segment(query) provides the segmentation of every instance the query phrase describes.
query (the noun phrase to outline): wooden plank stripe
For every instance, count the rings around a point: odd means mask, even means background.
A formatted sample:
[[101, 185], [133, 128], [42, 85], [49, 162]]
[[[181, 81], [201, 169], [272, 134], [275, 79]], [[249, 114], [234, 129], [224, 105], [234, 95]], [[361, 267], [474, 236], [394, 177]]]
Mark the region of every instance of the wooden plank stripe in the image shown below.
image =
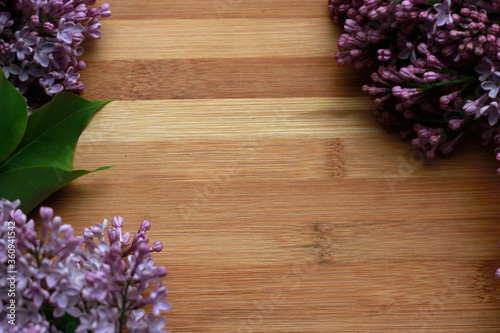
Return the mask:
[[103, 35], [106, 39], [105, 43], [90, 43], [88, 51], [95, 61], [116, 60], [130, 60], [214, 58], [284, 57], [303, 57], [320, 56], [325, 57], [332, 56], [336, 49], [336, 38], [339, 34], [340, 29], [326, 19], [304, 19], [288, 18], [284, 19], [199, 19], [185, 20], [181, 19], [161, 20], [109, 20], [102, 28]]
[[198, 59], [141, 60], [107, 61], [87, 61], [87, 68], [82, 73], [82, 81], [88, 83], [83, 96], [89, 99], [137, 100], [203, 98], [261, 98], [284, 97], [329, 97], [333, 95], [340, 97], [352, 96], [357, 97], [364, 96], [359, 83], [367, 75], [348, 67], [339, 67], [333, 57], [309, 57], [303, 58], [288, 57], [284, 58]]
[[[111, 141], [116, 142], [148, 142], [163, 141], [168, 138], [180, 138], [197, 141], [201, 138], [205, 140], [212, 138], [223, 138], [244, 139], [248, 141], [263, 139], [272, 135], [287, 137], [329, 138], [333, 137], [352, 138], [360, 135], [369, 136], [383, 131], [373, 115], [373, 104], [367, 97], [357, 99], [337, 97], [326, 98], [215, 99], [189, 100], [116, 101], [102, 108], [96, 115], [82, 137], [82, 144], [86, 141], [93, 143]], [[127, 128], [127, 136], [120, 132], [122, 128]], [[148, 135], [143, 132], [147, 129]]]
[[[380, 189], [394, 192], [403, 190], [408, 181], [415, 178], [431, 180], [437, 177], [447, 177], [452, 171], [458, 181], [467, 178], [495, 178], [498, 163], [494, 158], [492, 151], [473, 152], [474, 146], [469, 144], [449, 158], [440, 157], [433, 161], [415, 160], [413, 156], [424, 157], [416, 151], [411, 150], [409, 142], [403, 142], [395, 138], [385, 141], [370, 141], [371, 148], [369, 153], [358, 148], [358, 139], [324, 138], [308, 138], [300, 139], [269, 137], [235, 140], [228, 138], [195, 141], [166, 137], [163, 142], [157, 141], [147, 145], [143, 142], [124, 142], [119, 146], [113, 143], [81, 142], [78, 147], [74, 161], [80, 168], [93, 168], [96, 164], [115, 165], [122, 170], [135, 174], [133, 169], [134, 165], [141, 165], [143, 160], [148, 160], [151, 167], [148, 172], [150, 176], [164, 176], [176, 181], [215, 181], [215, 176], [226, 173], [234, 179], [243, 180], [292, 180], [350, 178], [362, 179], [380, 178]], [[478, 160], [485, 161], [480, 165], [474, 162]], [[164, 168], [164, 162], [168, 160], [168, 168]], [[383, 153], [392, 150], [391, 154]], [[160, 159], [154, 158], [161, 155]]]
[[174, 18], [179, 19], [230, 18], [309, 18], [328, 17], [328, 6], [326, 0], [309, 0], [305, 2], [302, 0], [255, 0], [251, 1], [237, 0], [217, 0], [209, 1], [187, 0], [148, 0], [148, 5], [144, 7], [144, 3], [132, 0], [121, 0], [118, 4], [112, 4], [111, 9], [113, 13], [112, 19], [128, 19], [132, 20], [141, 19], [169, 19]]

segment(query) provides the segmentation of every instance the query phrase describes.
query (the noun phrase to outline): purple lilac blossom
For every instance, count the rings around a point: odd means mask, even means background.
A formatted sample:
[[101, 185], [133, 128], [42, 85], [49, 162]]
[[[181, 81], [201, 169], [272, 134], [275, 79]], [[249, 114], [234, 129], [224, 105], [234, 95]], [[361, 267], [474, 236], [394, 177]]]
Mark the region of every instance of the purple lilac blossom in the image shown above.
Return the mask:
[[343, 26], [344, 30], [338, 41], [338, 52], [334, 55], [339, 65], [350, 65], [357, 69], [369, 68], [375, 65], [379, 67], [371, 76], [371, 84], [363, 86], [363, 91], [371, 95], [377, 105], [375, 113], [383, 124], [400, 127], [402, 138], [410, 138], [413, 146], [424, 151], [428, 158], [433, 158], [440, 152], [446, 154], [451, 153], [467, 132], [483, 132], [483, 143], [493, 142], [497, 146], [495, 153], [500, 152], [500, 30], [500, 0], [486, 1], [477, 0], [437, 1], [409, 0], [329, 0], [329, 10], [334, 22]]
[[50, 100], [51, 96], [63, 90], [72, 91], [78, 93], [84, 89], [84, 84], [78, 81], [80, 76], [79, 71], [85, 68], [85, 63], [77, 59], [83, 52], [82, 43], [86, 37], [93, 39], [101, 39], [99, 17], [104, 18], [111, 15], [108, 3], [97, 7], [90, 7], [95, 4], [96, 0], [0, 0], [0, 66], [11, 83], [23, 94], [27, 101], [29, 113]]
[[[132, 333], [168, 333], [164, 330], [165, 318], [160, 316], [161, 311], [170, 310], [170, 304], [163, 299], [167, 296], [167, 290], [160, 280], [167, 274], [164, 266], [154, 266], [151, 252], [160, 252], [164, 246], [159, 240], [150, 247], [147, 233], [151, 226], [150, 221], [144, 221], [134, 236], [122, 231], [124, 223], [122, 217], [113, 217], [110, 227], [107, 220], [84, 229], [82, 236], [74, 236], [74, 230], [70, 225], [62, 223], [61, 217], [55, 216], [51, 208], [41, 207], [40, 214], [42, 221], [40, 234], [35, 231], [35, 221], [29, 220], [18, 208], [20, 201], [11, 202], [1, 199], [0, 204], [0, 295], [0, 332], [22, 333], [69, 332], [60, 326], [63, 317], [79, 318], [71, 332], [119, 333], [126, 329]], [[6, 310], [10, 300], [6, 275], [9, 270], [16, 270], [16, 326], [10, 325]], [[15, 249], [15, 267], [10, 267], [7, 254], [9, 248]], [[144, 306], [153, 306], [152, 314], [148, 314], [143, 310]], [[11, 231], [15, 231], [15, 237], [8, 238]], [[154, 284], [154, 288], [148, 294], [146, 290]]]

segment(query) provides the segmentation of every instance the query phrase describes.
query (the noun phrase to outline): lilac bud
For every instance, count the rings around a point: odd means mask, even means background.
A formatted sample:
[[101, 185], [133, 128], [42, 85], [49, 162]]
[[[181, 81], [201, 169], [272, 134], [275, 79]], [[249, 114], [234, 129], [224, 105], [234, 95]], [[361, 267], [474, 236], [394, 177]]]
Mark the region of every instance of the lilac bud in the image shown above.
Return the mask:
[[163, 277], [167, 275], [167, 270], [164, 266], [160, 266], [156, 269], [156, 273], [158, 277]]
[[428, 19], [429, 17], [430, 11], [428, 10], [424, 11], [419, 12], [419, 18], [424, 21]]
[[148, 242], [141, 242], [137, 247], [136, 252], [140, 254], [145, 254], [150, 252], [150, 248], [147, 243]]
[[448, 124], [449, 128], [455, 131], [459, 130], [461, 128], [464, 121], [463, 119], [451, 119]]
[[419, 43], [417, 47], [418, 52], [425, 55], [429, 55], [430, 53], [426, 44], [424, 43]]
[[447, 142], [448, 143], [444, 143], [440, 146], [440, 150], [445, 154], [450, 154], [453, 150], [453, 145], [451, 143]]
[[431, 71], [424, 73], [424, 78], [425, 82], [433, 82], [437, 81], [440, 77], [440, 75], [435, 72]]
[[437, 135], [434, 135], [430, 137], [429, 141], [432, 145], [436, 145], [439, 144], [442, 138], [442, 136], [441, 135], [435, 136]]
[[499, 25], [496, 23], [495, 23], [491, 25], [489, 29], [489, 33], [493, 35], [498, 35], [496, 34], [500, 33], [500, 25]]
[[465, 36], [465, 32], [457, 30], [452, 30], [451, 29], [450, 34], [451, 39], [456, 40]]
[[458, 92], [453, 92], [453, 93], [446, 95], [440, 97], [440, 103], [446, 105], [450, 104], [452, 100], [458, 96]]
[[405, 67], [400, 69], [399, 73], [402, 78], [406, 80], [415, 79], [415, 76], [410, 69], [411, 68]]
[[436, 65], [440, 64], [439, 60], [433, 55], [428, 55], [427, 58], [428, 63], [432, 65]]
[[123, 244], [127, 246], [130, 245], [130, 240], [131, 234], [128, 232], [126, 232], [126, 233], [122, 235]]
[[418, 137], [421, 139], [426, 139], [430, 138], [432, 134], [429, 130], [424, 128], [425, 129], [420, 129], [417, 133]]
[[375, 95], [384, 93], [388, 93], [389, 92], [388, 88], [376, 87], [369, 87], [367, 91], [370, 95]]
[[394, 86], [392, 89], [392, 94], [396, 97], [400, 97], [403, 91], [403, 88], [400, 86]]
[[52, 208], [42, 206], [39, 211], [40, 217], [41, 217], [43, 221], [51, 221], [53, 217], [54, 213]]
[[160, 241], [155, 241], [153, 245], [150, 250], [156, 252], [158, 252], [162, 251], [163, 247], [163, 243]]
[[51, 34], [53, 33], [55, 28], [54, 24], [53, 24], [50, 22], [44, 22], [43, 27], [43, 31], [46, 33]]
[[79, 71], [85, 69], [86, 67], [86, 63], [83, 61], [79, 61], [75, 66], [75, 71]]
[[355, 21], [351, 19], [347, 19], [345, 22], [344, 26], [344, 30], [349, 33], [352, 34], [353, 34], [360, 30], [359, 25]]
[[350, 50], [350, 52], [351, 56], [355, 57], [359, 57], [360, 56], [366, 51], [358, 49], [357, 49], [354, 49]]
[[418, 118], [416, 114], [412, 111], [408, 109], [406, 109], [403, 114], [403, 116], [407, 119], [414, 119]]
[[418, 138], [415, 138], [411, 140], [411, 144], [415, 147], [419, 147], [422, 142], [422, 140]]
[[348, 64], [353, 60], [349, 57], [344, 56], [346, 55], [340, 53], [336, 53], [335, 56], [335, 57], [339, 66], [343, 66]]
[[462, 17], [458, 14], [455, 13], [450, 16], [452, 16], [452, 20], [455, 22], [460, 22], [462, 21]]
[[122, 250], [120, 245], [116, 243], [114, 245], [113, 243], [109, 249], [109, 254], [111, 259], [115, 262], [121, 259]]
[[477, 45], [474, 50], [474, 53], [478, 56], [480, 56], [484, 54], [484, 49], [482, 45]]
[[413, 7], [413, 3], [411, 1], [407, 0], [403, 0], [401, 3], [402, 8], [406, 11], [410, 11]]
[[468, 100], [463, 107], [463, 111], [468, 115], [471, 115], [475, 113], [478, 108], [478, 106], [476, 102], [474, 101]]
[[94, 17], [98, 15], [98, 9], [94, 7], [93, 7], [88, 10], [88, 14], [90, 17]]
[[455, 52], [455, 48], [452, 46], [448, 46], [443, 48], [442, 53], [445, 57], [451, 57]]
[[414, 102], [414, 97], [419, 94], [418, 90], [415, 88], [404, 88], [401, 94], [401, 98], [405, 101], [402, 103], [406, 106], [411, 100], [411, 104], [415, 103]]
[[428, 66], [428, 65], [425, 59], [419, 58], [415, 61], [415, 66], [419, 67], [420, 68], [427, 68]]
[[479, 16], [478, 20], [479, 22], [484, 24], [485, 23], [489, 22], [489, 21], [488, 17], [486, 13], [480, 13]]
[[462, 107], [464, 103], [464, 99], [461, 97], [460, 96], [456, 97], [453, 101], [453, 104], [458, 107]]
[[388, 95], [385, 96], [376, 98], [374, 101], [377, 105], [381, 105], [388, 100], [390, 96]]
[[144, 220], [141, 224], [140, 230], [144, 230], [145, 231], [149, 230], [151, 228], [151, 224], [148, 220]]
[[117, 229], [113, 228], [107, 230], [108, 234], [109, 242], [112, 244], [120, 240], [119, 235], [119, 231]]
[[500, 145], [500, 133], [499, 135], [498, 133], [494, 135], [493, 139], [495, 143], [495, 144]]
[[449, 40], [450, 36], [450, 35], [448, 31], [438, 31], [436, 34], [436, 41], [439, 43], [445, 43]]
[[16, 210], [11, 212], [11, 217], [16, 223], [20, 223], [21, 224], [25, 223], [26, 219], [26, 215], [19, 209]]
[[30, 17], [30, 21], [31, 25], [35, 26], [35, 27], [39, 25], [40, 23], [39, 16], [37, 15], [33, 15]]
[[368, 38], [367, 34], [364, 32], [360, 31], [355, 34], [355, 38], [360, 42], [367, 42], [367, 38]]
[[122, 217], [120, 216], [116, 217], [113, 217], [112, 222], [112, 226], [116, 228], [120, 228], [123, 227], [124, 223], [124, 221]]
[[87, 8], [85, 4], [80, 4], [75, 7], [74, 11], [78, 13], [83, 13], [87, 12]]
[[25, 232], [25, 237], [27, 241], [34, 245], [36, 245], [37, 239], [37, 233], [33, 230], [28, 230], [26, 231]]
[[377, 52], [379, 62], [380, 61], [389, 61], [391, 58], [392, 54], [390, 50], [388, 49], [379, 49]]

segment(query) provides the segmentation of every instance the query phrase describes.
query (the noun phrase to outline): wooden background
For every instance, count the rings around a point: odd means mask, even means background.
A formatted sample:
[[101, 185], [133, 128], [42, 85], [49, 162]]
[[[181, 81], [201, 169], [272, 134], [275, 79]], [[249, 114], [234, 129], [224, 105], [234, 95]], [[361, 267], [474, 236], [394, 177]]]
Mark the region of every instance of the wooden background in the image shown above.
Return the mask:
[[500, 178], [491, 148], [478, 148], [477, 140], [466, 144], [451, 157], [422, 164], [409, 144], [380, 126], [372, 113], [373, 105], [359, 90], [364, 76], [351, 69], [338, 67], [333, 57], [340, 30], [329, 21], [326, 0], [206, 0], [109, 0], [114, 16], [103, 21], [103, 40], [86, 44], [87, 69], [82, 73], [86, 98], [116, 100], [99, 111], [80, 140], [75, 165], [84, 169], [114, 164], [114, 169], [90, 175], [72, 183], [45, 202], [77, 229], [116, 215], [124, 216], [127, 230], [135, 231], [144, 218], [153, 222], [150, 239], [164, 241], [165, 248], [155, 261], [168, 267], [167, 283], [173, 308], [167, 315], [170, 332], [500, 332], [500, 286], [493, 273], [500, 264], [500, 204]]

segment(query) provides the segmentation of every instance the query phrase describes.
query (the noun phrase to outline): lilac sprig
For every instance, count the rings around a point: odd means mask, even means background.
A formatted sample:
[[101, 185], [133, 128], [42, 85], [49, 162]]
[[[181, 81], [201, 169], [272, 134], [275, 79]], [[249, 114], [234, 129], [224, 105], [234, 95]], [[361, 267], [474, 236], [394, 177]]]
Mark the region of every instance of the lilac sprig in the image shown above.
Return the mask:
[[[107, 220], [84, 229], [83, 236], [75, 236], [71, 225], [63, 224], [60, 217], [54, 216], [52, 208], [43, 207], [39, 209], [42, 222], [40, 236], [35, 230], [35, 223], [18, 210], [19, 201], [11, 202], [3, 199], [0, 203], [0, 272], [17, 271], [15, 299], [16, 303], [15, 326], [8, 322], [12, 319], [5, 310], [11, 299], [7, 279], [3, 278], [0, 282], [0, 331], [16, 332], [100, 332], [105, 333], [122, 332], [125, 328], [132, 333], [164, 333], [165, 319], [159, 315], [171, 307], [165, 299], [167, 291], [161, 280], [166, 274], [164, 266], [154, 266], [151, 252], [160, 252], [163, 248], [162, 242], [158, 241], [149, 246], [149, 239], [146, 233], [151, 227], [150, 221], [144, 221], [134, 236], [121, 232], [124, 224], [122, 217], [113, 217], [110, 229]], [[9, 242], [14, 242], [15, 254], [15, 267], [10, 266], [8, 253]], [[146, 314], [144, 306], [152, 306], [152, 314]], [[148, 294], [147, 289], [154, 282], [154, 289]]]
[[370, 76], [373, 83], [363, 86], [363, 90], [372, 97], [377, 105], [376, 114], [383, 124], [400, 126], [402, 138], [412, 138], [412, 145], [423, 150], [428, 158], [434, 158], [438, 152], [449, 154], [471, 128], [479, 128], [483, 133], [484, 143], [495, 141], [498, 161], [500, 158], [500, 43], [500, 1], [460, 0], [456, 1], [396, 0], [329, 0], [329, 9], [334, 22], [343, 25], [345, 33], [340, 36], [338, 43], [339, 52], [334, 55], [340, 65], [350, 65], [358, 69], [375, 66], [379, 69]]
[[30, 112], [45, 103], [55, 94], [64, 90], [79, 92], [84, 89], [84, 84], [79, 81], [80, 76], [79, 71], [86, 67], [86, 63], [78, 59], [83, 53], [82, 43], [86, 37], [93, 39], [101, 38], [99, 17], [107, 17], [111, 15], [108, 4], [103, 4], [97, 8], [89, 6], [95, 5], [95, 0], [46, 0], [42, 1], [24, 0], [0, 0], [0, 65], [9, 81], [24, 95], [28, 102]]

